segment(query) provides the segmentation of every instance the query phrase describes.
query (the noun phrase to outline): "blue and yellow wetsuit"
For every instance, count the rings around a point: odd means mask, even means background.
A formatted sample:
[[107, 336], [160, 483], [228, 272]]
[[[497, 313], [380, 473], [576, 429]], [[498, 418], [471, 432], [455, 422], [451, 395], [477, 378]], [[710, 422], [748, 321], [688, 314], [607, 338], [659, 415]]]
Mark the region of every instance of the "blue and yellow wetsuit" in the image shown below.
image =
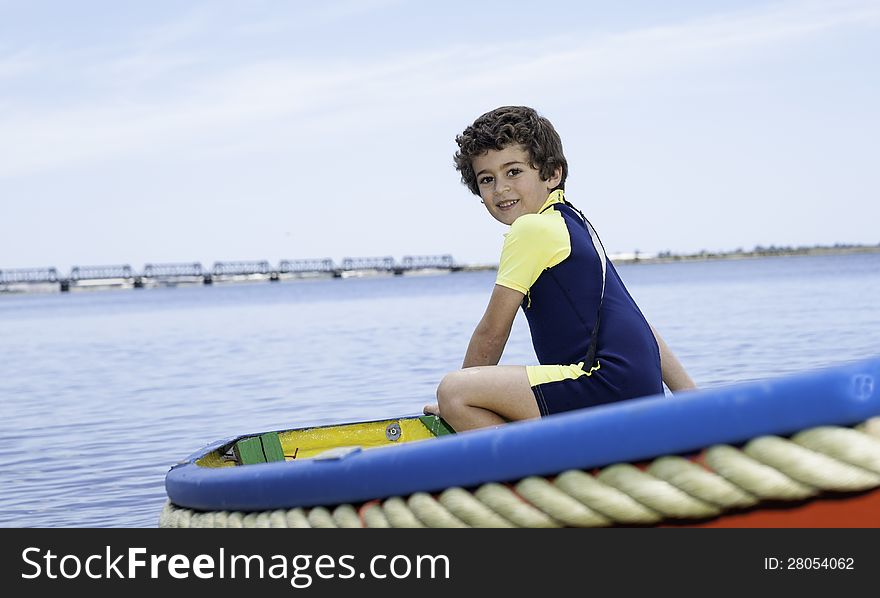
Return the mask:
[[[527, 366], [528, 377], [542, 416], [637, 397], [663, 393], [658, 345], [647, 322], [597, 241], [579, 211], [565, 201], [562, 190], [552, 192], [538, 214], [524, 215], [516, 219], [505, 238], [496, 284], [525, 293], [522, 307], [528, 320], [535, 352], [541, 366]], [[592, 363], [586, 363], [597, 318], [599, 323]]]

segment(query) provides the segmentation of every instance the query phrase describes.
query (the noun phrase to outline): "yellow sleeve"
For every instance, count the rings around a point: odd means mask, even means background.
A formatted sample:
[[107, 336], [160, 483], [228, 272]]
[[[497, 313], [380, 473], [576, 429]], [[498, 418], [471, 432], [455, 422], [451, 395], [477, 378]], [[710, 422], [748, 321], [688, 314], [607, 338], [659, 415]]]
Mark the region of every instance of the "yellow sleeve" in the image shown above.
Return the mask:
[[560, 263], [570, 255], [571, 250], [569, 233], [561, 214], [554, 210], [541, 214], [527, 214], [516, 219], [505, 238], [496, 279], [496, 284], [521, 292], [525, 295], [544, 270]]

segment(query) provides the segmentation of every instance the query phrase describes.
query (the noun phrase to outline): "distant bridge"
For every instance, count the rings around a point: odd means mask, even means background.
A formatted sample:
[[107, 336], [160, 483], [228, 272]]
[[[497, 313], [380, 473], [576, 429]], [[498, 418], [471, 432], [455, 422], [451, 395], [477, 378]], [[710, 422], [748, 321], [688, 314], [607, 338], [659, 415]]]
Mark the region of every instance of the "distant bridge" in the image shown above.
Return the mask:
[[[136, 288], [179, 282], [193, 282], [192, 278], [202, 277], [204, 284], [211, 284], [214, 277], [262, 276], [271, 281], [280, 281], [280, 274], [330, 274], [334, 277], [342, 277], [344, 272], [381, 273], [392, 273], [397, 275], [420, 270], [462, 270], [463, 266], [457, 266], [452, 255], [404, 256], [400, 263], [396, 263], [393, 257], [345, 257], [338, 267], [331, 258], [282, 260], [276, 269], [267, 260], [247, 261], [215, 262], [210, 272], [198, 262], [184, 263], [149, 263], [145, 265], [142, 273], [138, 274], [128, 265], [73, 266], [68, 276], [59, 276], [57, 268], [24, 268], [0, 270], [0, 285], [20, 284], [58, 283], [61, 291], [69, 291], [80, 282], [89, 281], [118, 281], [107, 286], [119, 285], [119, 281], [132, 284]], [[94, 282], [90, 286], [102, 284]]]
[[320, 273], [334, 273], [338, 270], [332, 259], [327, 258], [325, 259], [309, 259], [287, 260], [282, 260], [279, 265], [278, 272], [283, 274]]
[[59, 281], [56, 268], [52, 267], [50, 268], [37, 268], [0, 270], [0, 284], [25, 283], [55, 283]]
[[347, 257], [342, 260], [341, 269], [344, 271], [384, 271], [393, 272], [397, 267], [393, 258], [394, 257], [356, 258]]
[[436, 256], [406, 256], [402, 258], [402, 270], [435, 269], [445, 269], [450, 270], [455, 269], [454, 259], [450, 254]]
[[213, 266], [212, 272], [214, 276], [241, 276], [259, 274], [263, 274], [267, 275], [271, 273], [272, 269], [268, 261], [264, 260], [260, 261], [247, 261], [225, 262], [215, 262]]
[[134, 273], [129, 265], [109, 265], [107, 266], [75, 266], [71, 269], [69, 280], [74, 282], [78, 281], [112, 279], [129, 279], [134, 277]]
[[141, 276], [144, 278], [164, 278], [187, 277], [196, 277], [203, 276], [204, 272], [201, 264], [197, 262], [195, 263], [176, 263], [154, 264], [146, 264]]

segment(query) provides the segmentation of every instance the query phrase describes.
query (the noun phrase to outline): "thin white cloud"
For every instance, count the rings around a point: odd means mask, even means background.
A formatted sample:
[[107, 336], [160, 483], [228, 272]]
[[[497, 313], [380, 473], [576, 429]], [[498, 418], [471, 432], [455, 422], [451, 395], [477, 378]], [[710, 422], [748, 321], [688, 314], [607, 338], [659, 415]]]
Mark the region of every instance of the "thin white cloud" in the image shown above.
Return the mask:
[[[875, 2], [783, 4], [760, 10], [725, 15], [581, 40], [573, 35], [490, 46], [462, 46], [405, 56], [394, 62], [355, 57], [343, 62], [320, 59], [266, 61], [221, 68], [200, 55], [184, 53], [181, 47], [161, 52], [166, 45], [196, 35], [211, 20], [199, 13], [137, 42], [129, 54], [85, 66], [84, 74], [116, 91], [69, 106], [61, 100], [49, 109], [30, 108], [21, 101], [4, 100], [7, 109], [0, 117], [0, 177], [24, 175], [101, 159], [155, 151], [155, 146], [189, 149], [209, 139], [234, 148], [237, 135], [247, 139], [249, 130], [320, 128], [325, 134], [346, 130], [350, 137], [362, 114], [393, 114], [404, 122], [442, 111], [464, 97], [493, 97], [520, 93], [523, 80], [557, 81], [584, 98], [625, 90], [627, 85], [672, 69], [691, 68], [749, 57], [769, 45], [787, 44], [846, 27], [876, 27], [880, 22], [880, 5]], [[3, 62], [11, 72], [25, 68], [34, 57], [12, 57]], [[185, 78], [172, 78], [169, 73], [198, 64], [206, 67]], [[138, 79], [164, 78], [165, 86], [137, 86]], [[354, 4], [334, 4], [339, 16]]]
[[334, 2], [328, 2], [322, 3], [313, 8], [314, 16], [325, 19], [333, 20], [350, 18], [388, 9], [389, 8], [403, 4], [405, 0], [341, 0]]
[[300, 7], [295, 16], [286, 18], [274, 18], [270, 20], [257, 20], [243, 23], [236, 25], [236, 30], [245, 35], [258, 35], [283, 32], [292, 32], [329, 24], [337, 21], [366, 16], [375, 13], [385, 11], [391, 8], [405, 4], [405, 0], [339, 0], [334, 2], [315, 3]]
[[32, 73], [37, 70], [39, 66], [39, 62], [34, 52], [30, 50], [20, 50], [5, 56], [0, 51], [0, 81], [7, 79], [11, 79]]

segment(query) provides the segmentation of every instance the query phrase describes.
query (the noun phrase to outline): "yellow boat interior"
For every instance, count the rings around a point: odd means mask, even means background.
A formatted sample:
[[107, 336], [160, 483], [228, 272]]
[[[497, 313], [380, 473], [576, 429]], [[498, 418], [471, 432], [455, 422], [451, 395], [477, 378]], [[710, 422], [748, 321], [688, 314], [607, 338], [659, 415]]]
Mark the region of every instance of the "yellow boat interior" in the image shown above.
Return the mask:
[[434, 438], [454, 431], [438, 416], [424, 415], [373, 421], [321, 426], [243, 436], [222, 447], [203, 456], [195, 462], [199, 466], [213, 468], [229, 467], [279, 461], [290, 461], [306, 459], [337, 458], [347, 453], [359, 450], [390, 446]]

